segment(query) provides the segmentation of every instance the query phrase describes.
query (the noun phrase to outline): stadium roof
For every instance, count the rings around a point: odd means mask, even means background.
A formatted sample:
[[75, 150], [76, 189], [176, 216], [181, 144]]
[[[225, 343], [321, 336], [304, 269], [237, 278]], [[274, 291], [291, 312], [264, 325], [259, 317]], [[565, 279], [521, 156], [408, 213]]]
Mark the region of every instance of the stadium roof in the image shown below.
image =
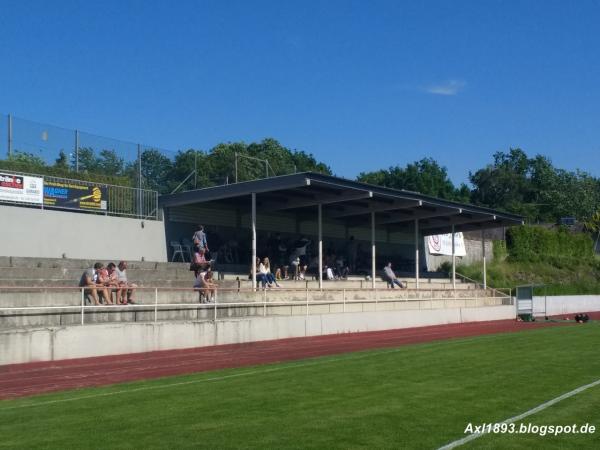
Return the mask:
[[426, 235], [449, 233], [453, 224], [456, 232], [477, 230], [524, 224], [523, 217], [486, 208], [444, 200], [415, 192], [382, 187], [317, 173], [306, 172], [206, 188], [159, 196], [159, 206], [165, 208], [210, 202], [224, 203], [236, 207], [246, 208], [250, 206], [249, 196], [252, 192], [257, 194], [257, 213], [288, 211], [314, 213], [317, 204], [322, 204], [323, 216], [329, 218], [355, 224], [369, 224], [371, 211], [376, 213], [376, 225], [402, 226], [412, 227], [415, 219], [419, 219], [419, 229]]

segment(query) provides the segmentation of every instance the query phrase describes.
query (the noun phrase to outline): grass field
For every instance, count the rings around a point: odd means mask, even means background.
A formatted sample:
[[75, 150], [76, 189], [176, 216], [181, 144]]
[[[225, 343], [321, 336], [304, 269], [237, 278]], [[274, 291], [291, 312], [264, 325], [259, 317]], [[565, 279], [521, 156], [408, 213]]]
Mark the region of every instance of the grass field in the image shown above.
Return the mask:
[[[462, 437], [468, 423], [497, 422], [515, 416], [562, 394], [600, 378], [600, 323], [584, 325], [546, 328], [523, 332], [444, 341], [248, 368], [226, 370], [47, 395], [0, 402], [0, 448], [242, 448], [436, 448]], [[558, 425], [591, 423], [600, 428], [600, 385], [525, 419], [524, 423]], [[467, 444], [464, 448], [599, 448], [600, 430], [591, 435], [538, 436], [534, 435], [488, 435]]]

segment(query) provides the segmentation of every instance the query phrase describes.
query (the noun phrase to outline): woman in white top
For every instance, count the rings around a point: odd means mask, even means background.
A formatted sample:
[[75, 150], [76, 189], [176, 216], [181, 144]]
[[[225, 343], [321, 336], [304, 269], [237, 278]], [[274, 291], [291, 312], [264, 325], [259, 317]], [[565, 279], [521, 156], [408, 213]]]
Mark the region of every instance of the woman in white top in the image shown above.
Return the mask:
[[263, 274], [269, 286], [272, 286], [273, 282], [277, 287], [280, 287], [276, 281], [276, 280], [273, 274], [270, 269], [270, 262], [268, 257], [265, 257], [259, 266], [259, 273]]

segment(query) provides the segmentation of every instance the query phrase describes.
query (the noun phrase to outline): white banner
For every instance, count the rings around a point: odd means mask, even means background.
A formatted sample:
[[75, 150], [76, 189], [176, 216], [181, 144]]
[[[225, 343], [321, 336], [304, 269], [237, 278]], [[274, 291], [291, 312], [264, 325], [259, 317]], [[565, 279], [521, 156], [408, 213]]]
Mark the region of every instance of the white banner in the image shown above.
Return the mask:
[[0, 200], [26, 203], [43, 204], [43, 178], [0, 173]]
[[[452, 233], [448, 234], [438, 235], [432, 235], [427, 237], [427, 243], [430, 255], [452, 255]], [[466, 256], [466, 251], [462, 232], [455, 233], [455, 256]]]

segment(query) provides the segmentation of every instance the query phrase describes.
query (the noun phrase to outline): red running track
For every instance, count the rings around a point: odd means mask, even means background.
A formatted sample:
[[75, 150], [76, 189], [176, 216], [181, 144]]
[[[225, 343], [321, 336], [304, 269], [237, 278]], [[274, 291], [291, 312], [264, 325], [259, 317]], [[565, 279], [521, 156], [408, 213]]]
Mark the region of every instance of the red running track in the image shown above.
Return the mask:
[[443, 325], [372, 332], [353, 333], [225, 345], [178, 350], [142, 353], [0, 366], [0, 400], [78, 388], [109, 385], [119, 383], [221, 369], [297, 360], [308, 358], [363, 350], [392, 347], [462, 337], [527, 330], [557, 324], [546, 322], [523, 323], [511, 320]]

